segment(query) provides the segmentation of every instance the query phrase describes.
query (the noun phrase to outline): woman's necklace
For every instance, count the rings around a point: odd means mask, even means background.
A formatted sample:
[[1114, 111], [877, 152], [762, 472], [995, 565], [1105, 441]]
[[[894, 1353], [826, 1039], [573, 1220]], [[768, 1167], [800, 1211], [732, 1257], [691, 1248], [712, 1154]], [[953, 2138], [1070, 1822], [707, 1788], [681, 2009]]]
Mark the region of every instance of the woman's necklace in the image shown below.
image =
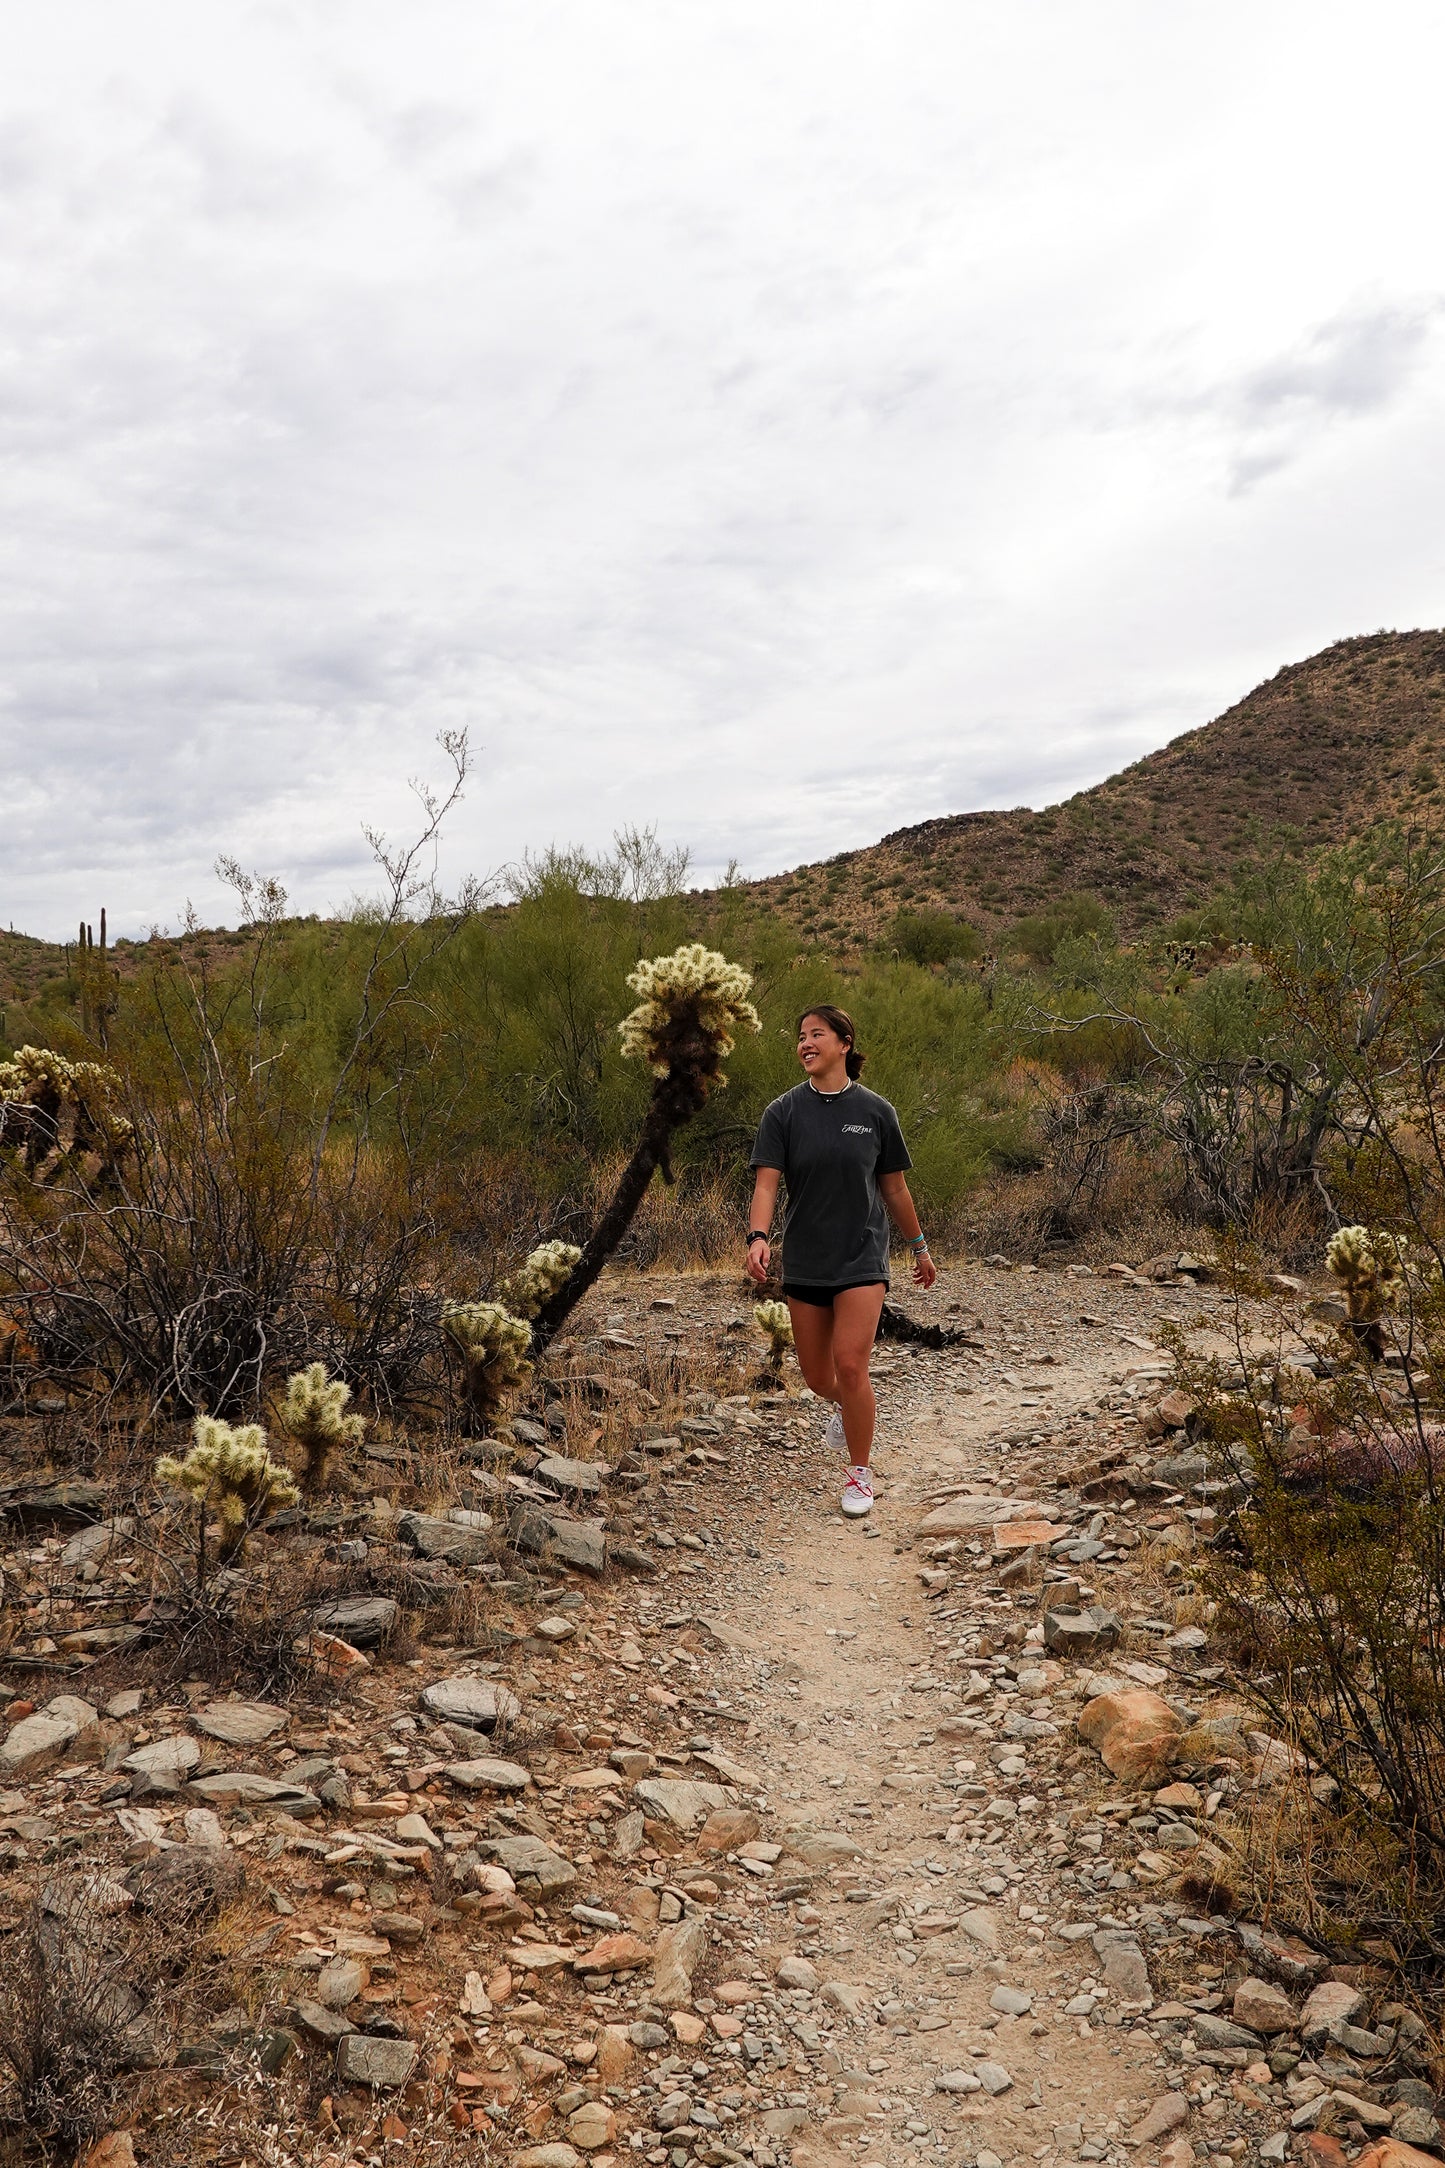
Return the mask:
[[852, 1087], [854, 1080], [850, 1078], [846, 1079], [844, 1083], [836, 1092], [822, 1092], [810, 1076], [807, 1081], [814, 1092], [818, 1096], [830, 1099], [840, 1096]]

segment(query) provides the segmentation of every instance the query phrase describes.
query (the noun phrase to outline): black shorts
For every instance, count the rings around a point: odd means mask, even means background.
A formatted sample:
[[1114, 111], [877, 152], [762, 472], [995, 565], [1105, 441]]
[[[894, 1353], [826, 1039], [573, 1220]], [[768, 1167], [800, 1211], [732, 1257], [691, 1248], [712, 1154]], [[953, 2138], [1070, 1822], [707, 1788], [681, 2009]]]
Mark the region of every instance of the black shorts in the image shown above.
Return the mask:
[[882, 1287], [886, 1295], [889, 1282], [870, 1281], [846, 1283], [838, 1286], [795, 1285], [784, 1282], [783, 1291], [784, 1297], [810, 1306], [831, 1309], [837, 1295], [856, 1287]]

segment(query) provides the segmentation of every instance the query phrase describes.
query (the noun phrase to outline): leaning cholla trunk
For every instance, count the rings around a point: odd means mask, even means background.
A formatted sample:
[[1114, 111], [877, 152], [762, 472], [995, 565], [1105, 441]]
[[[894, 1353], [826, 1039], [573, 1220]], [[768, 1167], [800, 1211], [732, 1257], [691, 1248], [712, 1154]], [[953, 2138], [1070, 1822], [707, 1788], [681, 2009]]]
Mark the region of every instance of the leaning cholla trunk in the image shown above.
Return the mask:
[[656, 1172], [660, 1169], [666, 1182], [673, 1180], [669, 1151], [672, 1134], [699, 1110], [707, 1093], [696, 1089], [692, 1080], [679, 1074], [656, 1082], [639, 1140], [621, 1175], [612, 1198], [566, 1281], [539, 1310], [533, 1325], [533, 1353], [539, 1355], [595, 1281], [624, 1238]]
[[533, 1326], [532, 1353], [539, 1355], [598, 1277], [609, 1257], [616, 1251], [640, 1205], [655, 1172], [671, 1182], [670, 1145], [673, 1132], [694, 1117], [713, 1089], [726, 1086], [721, 1064], [733, 1048], [735, 1030], [759, 1031], [760, 1021], [748, 998], [751, 978], [719, 953], [695, 942], [667, 956], [640, 963], [627, 982], [643, 999], [619, 1027], [624, 1053], [645, 1058], [656, 1079], [638, 1143], [625, 1168], [610, 1203], [567, 1278], [539, 1308]]

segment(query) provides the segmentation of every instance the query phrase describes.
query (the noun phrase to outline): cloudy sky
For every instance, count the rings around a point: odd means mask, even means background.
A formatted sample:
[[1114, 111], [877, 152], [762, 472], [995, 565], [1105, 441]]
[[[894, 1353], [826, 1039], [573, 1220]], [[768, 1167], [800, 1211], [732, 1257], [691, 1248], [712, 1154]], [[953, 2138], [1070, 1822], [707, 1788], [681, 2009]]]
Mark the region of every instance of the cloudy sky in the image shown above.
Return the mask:
[[621, 821], [655, 822], [709, 876], [735, 857], [750, 874], [817, 857], [939, 812], [1054, 800], [1217, 712], [1263, 676], [1347, 633], [1445, 622], [1441, 15], [1426, 3], [1123, 0], [325, 0], [67, 0], [28, 14], [0, 78], [0, 923], [57, 934], [106, 903], [116, 932], [229, 912], [211, 867], [219, 851], [282, 877], [300, 908], [327, 908], [368, 884], [363, 821], [405, 829], [410, 775], [439, 772], [435, 733], [465, 724], [481, 754], [445, 870], [484, 872], [550, 840], [602, 843]]

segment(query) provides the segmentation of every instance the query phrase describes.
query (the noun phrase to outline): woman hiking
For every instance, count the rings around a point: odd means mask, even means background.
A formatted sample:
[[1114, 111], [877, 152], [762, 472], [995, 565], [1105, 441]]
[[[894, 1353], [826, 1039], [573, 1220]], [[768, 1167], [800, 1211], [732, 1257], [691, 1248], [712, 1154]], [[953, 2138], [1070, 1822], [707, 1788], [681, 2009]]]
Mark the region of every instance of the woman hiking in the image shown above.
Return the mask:
[[767, 1278], [771, 1260], [770, 1235], [781, 1178], [787, 1181], [783, 1293], [791, 1315], [797, 1359], [806, 1383], [833, 1406], [824, 1441], [849, 1457], [840, 1510], [848, 1517], [866, 1516], [874, 1502], [869, 1464], [877, 1415], [868, 1363], [888, 1285], [890, 1216], [913, 1251], [913, 1279], [926, 1290], [937, 1276], [904, 1175], [911, 1162], [893, 1105], [857, 1082], [865, 1058], [857, 1049], [854, 1023], [841, 1007], [820, 1003], [799, 1018], [797, 1053], [806, 1077], [764, 1110], [751, 1158], [756, 1173], [747, 1240], [747, 1271], [758, 1284]]

